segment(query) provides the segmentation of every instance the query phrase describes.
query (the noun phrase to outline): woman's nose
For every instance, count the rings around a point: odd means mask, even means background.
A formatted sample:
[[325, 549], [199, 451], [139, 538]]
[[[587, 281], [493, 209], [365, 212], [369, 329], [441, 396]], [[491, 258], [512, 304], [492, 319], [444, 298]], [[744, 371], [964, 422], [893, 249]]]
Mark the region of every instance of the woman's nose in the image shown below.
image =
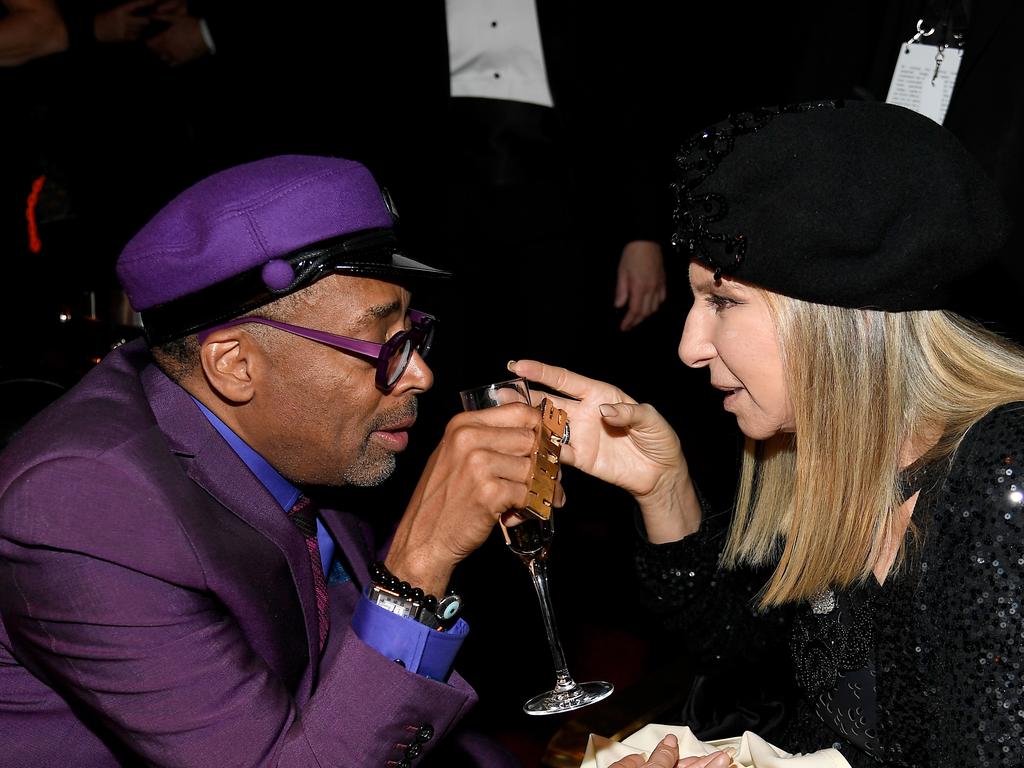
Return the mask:
[[695, 307], [688, 313], [678, 350], [679, 359], [689, 367], [695, 368], [707, 365], [716, 354], [716, 350], [707, 333], [703, 319], [699, 317]]

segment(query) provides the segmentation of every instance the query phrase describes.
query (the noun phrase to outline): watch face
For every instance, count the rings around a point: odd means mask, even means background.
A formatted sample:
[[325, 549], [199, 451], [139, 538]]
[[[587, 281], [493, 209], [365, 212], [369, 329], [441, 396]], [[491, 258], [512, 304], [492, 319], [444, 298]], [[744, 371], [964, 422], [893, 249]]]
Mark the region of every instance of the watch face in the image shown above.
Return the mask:
[[456, 595], [448, 595], [440, 600], [435, 614], [443, 621], [449, 621], [457, 615], [461, 608], [461, 598]]
[[411, 616], [413, 608], [412, 604], [400, 598], [395, 597], [383, 591], [375, 590], [374, 601], [377, 605], [397, 615], [406, 617]]

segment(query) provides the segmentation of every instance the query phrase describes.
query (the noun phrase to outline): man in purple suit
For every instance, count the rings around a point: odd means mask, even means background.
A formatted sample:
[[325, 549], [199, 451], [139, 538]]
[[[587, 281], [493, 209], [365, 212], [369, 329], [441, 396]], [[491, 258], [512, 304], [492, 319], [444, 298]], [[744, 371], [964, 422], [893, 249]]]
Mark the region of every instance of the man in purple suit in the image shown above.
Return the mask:
[[0, 457], [0, 766], [317, 766], [512, 765], [506, 752], [457, 728], [476, 696], [450, 666], [468, 628], [458, 616], [458, 597], [445, 594], [454, 566], [483, 542], [499, 517], [524, 499], [538, 412], [523, 405], [457, 415], [433, 454], [381, 563], [365, 524], [353, 514], [317, 504], [318, 487], [379, 484], [390, 472], [416, 417], [416, 396], [431, 387], [432, 375], [423, 358], [432, 340], [433, 318], [410, 307], [409, 284], [447, 275], [405, 256], [392, 230], [392, 213], [366, 168], [342, 159], [290, 156], [259, 161], [218, 173], [180, 194], [137, 234], [119, 258], [118, 275], [145, 324], [147, 338], [116, 349], [73, 390], [30, 423]]

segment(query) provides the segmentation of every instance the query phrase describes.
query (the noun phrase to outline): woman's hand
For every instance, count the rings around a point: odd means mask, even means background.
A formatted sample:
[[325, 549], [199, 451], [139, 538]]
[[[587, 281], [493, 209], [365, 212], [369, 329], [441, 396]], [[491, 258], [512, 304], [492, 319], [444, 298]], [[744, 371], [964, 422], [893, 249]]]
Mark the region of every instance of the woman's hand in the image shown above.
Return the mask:
[[710, 755], [689, 757], [680, 759], [677, 765], [680, 768], [728, 768], [732, 763], [732, 758], [727, 752], [721, 751], [717, 751]]
[[661, 741], [652, 753], [649, 761], [645, 761], [641, 754], [630, 755], [615, 762], [608, 768], [676, 768], [679, 759], [677, 738], [672, 734], [668, 734]]
[[700, 523], [700, 510], [677, 435], [661, 415], [650, 405], [640, 404], [619, 389], [609, 384], [581, 376], [565, 369], [530, 360], [509, 362], [509, 370], [560, 395], [554, 396], [539, 391], [535, 393], [535, 400], [548, 395], [559, 408], [566, 410], [570, 424], [570, 442], [562, 446], [561, 461], [600, 479], [625, 489], [635, 497], [643, 513], [649, 538], [655, 542], [674, 541], [697, 530]]
[[674, 734], [667, 734], [655, 749], [649, 761], [645, 761], [641, 754], [630, 755], [615, 762], [608, 768], [727, 768], [731, 763], [731, 758], [728, 753], [721, 751], [714, 752], [710, 755], [679, 758], [678, 742]]

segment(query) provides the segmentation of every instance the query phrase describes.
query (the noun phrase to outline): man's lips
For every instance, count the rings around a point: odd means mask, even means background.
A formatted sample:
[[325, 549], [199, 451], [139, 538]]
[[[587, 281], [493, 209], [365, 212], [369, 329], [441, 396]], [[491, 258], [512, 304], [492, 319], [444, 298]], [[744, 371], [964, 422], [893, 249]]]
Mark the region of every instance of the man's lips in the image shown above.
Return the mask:
[[409, 418], [391, 425], [381, 427], [374, 431], [385, 432], [390, 432], [407, 431], [415, 424], [416, 418]]
[[371, 436], [383, 443], [389, 448], [394, 451], [402, 451], [408, 446], [409, 438], [408, 430], [414, 425], [416, 419], [408, 419], [398, 423], [383, 427], [372, 432]]

